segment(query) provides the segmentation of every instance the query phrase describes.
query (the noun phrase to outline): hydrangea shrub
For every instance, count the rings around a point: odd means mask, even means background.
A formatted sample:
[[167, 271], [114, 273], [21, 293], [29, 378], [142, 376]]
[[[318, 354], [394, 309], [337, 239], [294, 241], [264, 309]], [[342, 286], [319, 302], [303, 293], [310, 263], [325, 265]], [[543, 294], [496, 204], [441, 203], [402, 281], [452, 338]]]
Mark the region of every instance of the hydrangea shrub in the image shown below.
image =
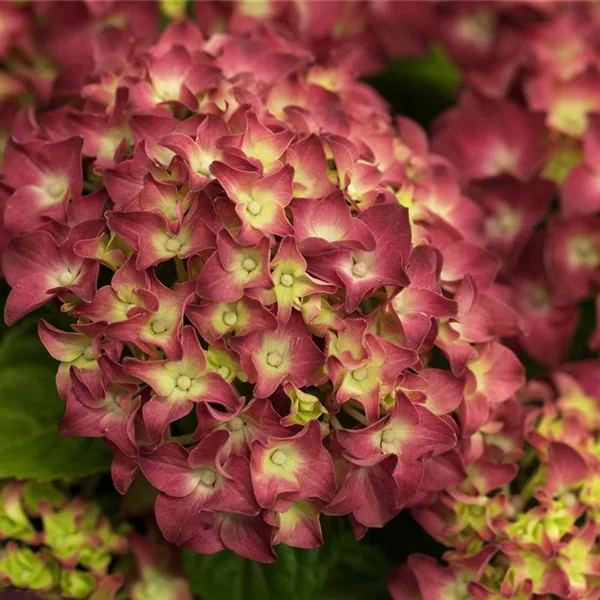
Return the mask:
[[[277, 544], [312, 550], [323, 545], [322, 516], [348, 517], [357, 540], [407, 509], [423, 530], [447, 549], [443, 561], [416, 552], [389, 577], [393, 600], [597, 598], [600, 585], [597, 533], [597, 329], [594, 324], [600, 257], [598, 176], [597, 9], [585, 3], [479, 2], [241, 2], [57, 3], [0, 6], [4, 35], [1, 105], [0, 251], [3, 276], [11, 289], [4, 310], [8, 325], [49, 304], [63, 312], [62, 324], [40, 320], [38, 337], [59, 365], [55, 384], [66, 409], [58, 427], [65, 436], [103, 437], [112, 454], [112, 480], [121, 495], [145, 480], [157, 497], [154, 516], [166, 541], [203, 555], [228, 550], [255, 561], [272, 562]], [[423, 55], [431, 45], [440, 46], [459, 69], [464, 84], [459, 99], [433, 123], [431, 142], [419, 125], [404, 116], [392, 118], [388, 104], [358, 77], [379, 71], [387, 59]], [[140, 560], [141, 579], [126, 588], [133, 598], [190, 594], [164, 547], [135, 535], [129, 543]], [[73, 560], [9, 543], [3, 561], [35, 562], [40, 584], [80, 597], [118, 578], [93, 571], [87, 584], [60, 574]], [[43, 534], [25, 529], [19, 543], [38, 543]], [[5, 581], [19, 586], [17, 571], [6, 568]]]
[[10, 241], [3, 257], [3, 273], [12, 288], [4, 310], [9, 325], [50, 300], [73, 318], [70, 332], [41, 321], [38, 334], [50, 354], [60, 362], [56, 384], [67, 409], [59, 427], [64, 434], [104, 437], [114, 452], [112, 472], [116, 488], [124, 493], [139, 471], [160, 491], [155, 512], [165, 538], [207, 554], [225, 547], [257, 560], [272, 561], [274, 543], [312, 548], [322, 544], [318, 515], [350, 515], [357, 536], [385, 523], [425, 493], [447, 487], [462, 475], [456, 438], [487, 423], [491, 406], [507, 401], [523, 382], [523, 368], [497, 337], [516, 325], [502, 287], [494, 283], [501, 262], [481, 246], [480, 211], [462, 193], [453, 165], [430, 151], [423, 131], [408, 119], [391, 120], [386, 105], [371, 89], [355, 80], [347, 63], [321, 62], [298, 40], [289, 39], [268, 26], [207, 37], [189, 21], [174, 21], [151, 45], [110, 27], [95, 33], [87, 75], [58, 108], [19, 113], [4, 154], [5, 188], [4, 232]]

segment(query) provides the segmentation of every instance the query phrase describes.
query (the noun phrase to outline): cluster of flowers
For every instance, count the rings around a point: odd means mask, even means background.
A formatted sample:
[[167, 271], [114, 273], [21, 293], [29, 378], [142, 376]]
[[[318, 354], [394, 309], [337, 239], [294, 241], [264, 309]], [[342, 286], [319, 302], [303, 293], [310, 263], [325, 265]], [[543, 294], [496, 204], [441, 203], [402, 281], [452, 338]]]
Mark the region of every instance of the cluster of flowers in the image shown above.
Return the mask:
[[405, 565], [395, 570], [390, 579], [390, 589], [394, 600], [437, 600], [441, 598], [488, 600], [506, 598], [525, 600], [544, 597], [593, 600], [600, 597], [600, 555], [598, 551], [600, 508], [600, 363], [596, 360], [568, 364], [552, 374], [552, 385], [545, 381], [531, 381], [523, 389], [511, 410], [497, 411], [494, 421], [463, 454], [495, 453], [503, 462], [483, 470], [467, 468], [468, 478], [462, 483], [432, 499], [432, 503], [413, 509], [414, 517], [435, 539], [451, 549], [443, 555], [447, 565], [443, 567], [430, 557], [413, 554]]
[[[44, 106], [59, 103], [78, 91], [86, 77], [91, 73], [94, 67], [93, 55], [95, 50], [93, 40], [97, 32], [119, 26], [128, 28], [129, 34], [137, 39], [142, 40], [155, 36], [159, 26], [159, 11], [156, 3], [90, 1], [86, 3], [80, 2], [1, 2], [0, 10], [0, 163], [14, 123], [23, 108], [30, 105]], [[8, 234], [3, 232], [3, 207], [11, 192], [0, 181], [0, 257], [5, 249], [9, 238]]]
[[[516, 292], [517, 307], [524, 320], [524, 334], [519, 337], [520, 346], [537, 362], [555, 369], [565, 361], [579, 320], [578, 302], [596, 302], [600, 270], [600, 189], [597, 184], [600, 174], [600, 73], [597, 62], [597, 46], [600, 33], [600, 15], [593, 5], [584, 3], [554, 3], [530, 8], [536, 18], [503, 19], [501, 7], [456, 4], [453, 32], [469, 30], [464, 23], [479, 24], [480, 55], [464, 38], [446, 47], [465, 69], [465, 78], [470, 87], [456, 106], [441, 116], [435, 126], [433, 148], [454, 160], [470, 195], [483, 208], [487, 245], [504, 259], [502, 277]], [[485, 61], [496, 86], [473, 74], [480, 73]], [[460, 58], [468, 49], [477, 68], [461, 63]], [[598, 349], [598, 334], [590, 338], [590, 350]], [[551, 202], [558, 195], [558, 204]]]
[[[312, 46], [335, 61], [335, 46], [323, 42], [340, 36], [357, 69], [364, 74], [380, 67], [382, 53], [394, 57], [423, 53], [432, 45], [441, 45], [460, 71], [465, 88], [458, 103], [436, 121], [432, 138], [432, 150], [447, 157], [456, 167], [463, 190], [482, 212], [479, 222], [485, 246], [503, 259], [500, 281], [512, 289], [515, 307], [523, 318], [517, 344], [537, 362], [555, 369], [565, 361], [579, 318], [577, 306], [582, 300], [595, 301], [600, 265], [600, 185], [600, 66], [597, 58], [600, 33], [600, 12], [593, 3], [516, 1], [502, 2], [383, 2], [367, 3], [342, 2], [326, 11], [331, 29], [328, 37], [320, 29], [309, 41]], [[268, 9], [253, 18], [272, 18], [290, 25], [290, 3], [267, 2]], [[232, 23], [247, 22], [243, 2], [234, 3]], [[598, 334], [590, 339], [591, 350], [598, 349]], [[307, 35], [298, 24], [298, 35]]]
[[[522, 330], [513, 342], [539, 364], [556, 370], [550, 378], [557, 393], [546, 383], [532, 381], [521, 393], [510, 414], [498, 413], [472, 439], [462, 442], [467, 478], [450, 492], [431, 497], [413, 511], [416, 518], [436, 539], [452, 549], [444, 557], [450, 566], [441, 568], [433, 559], [415, 555], [395, 575], [390, 586], [395, 598], [513, 598], [550, 597], [591, 599], [600, 597], [600, 560], [594, 551], [597, 546], [598, 498], [598, 361], [564, 364], [578, 330], [585, 328], [588, 357], [598, 350], [598, 284], [600, 272], [600, 116], [597, 50], [600, 37], [600, 14], [591, 3], [551, 3], [441, 3], [427, 7], [442, 25], [435, 35], [461, 69], [467, 88], [457, 105], [441, 116], [435, 124], [432, 147], [453, 160], [466, 191], [483, 211], [485, 245], [503, 259], [499, 280], [512, 289], [512, 305], [520, 312]], [[495, 469], [473, 469], [469, 462], [481, 453], [496, 456]], [[528, 405], [533, 398], [544, 399], [542, 410]], [[596, 305], [596, 330], [589, 319]]]
[[128, 578], [127, 597], [136, 600], [153, 600], [158, 590], [162, 592], [161, 599], [192, 600], [187, 581], [178, 575], [169, 547], [138, 534], [129, 534], [121, 528], [114, 528], [96, 503], [86, 500], [80, 496], [71, 496], [69, 492], [52, 483], [28, 482], [5, 483], [0, 490], [0, 539], [4, 543], [0, 552], [0, 589], [7, 586], [58, 595], [62, 598], [101, 600], [112, 600], [123, 587], [126, 573], [131, 570], [124, 557], [118, 567], [118, 558], [132, 554], [137, 566]]
[[111, 592], [118, 590], [122, 583], [121, 576], [108, 574], [108, 568], [114, 555], [124, 553], [128, 546], [127, 539], [118, 531], [114, 530], [97, 505], [79, 498], [71, 499], [54, 485], [34, 482], [28, 483], [16, 482], [5, 484], [0, 491], [0, 538], [6, 543], [0, 555], [0, 580], [1, 584], [41, 591], [53, 591], [58, 588], [66, 598], [88, 598], [95, 589], [97, 598], [111, 597]]
[[[600, 75], [597, 57], [600, 34], [600, 14], [595, 4], [572, 2], [437, 2], [399, 3], [385, 2], [339, 6], [331, 38], [341, 34], [355, 56], [366, 46], [370, 50], [355, 62], [368, 70], [377, 66], [375, 47], [393, 57], [422, 52], [433, 43], [441, 45], [459, 68], [466, 88], [457, 105], [441, 116], [434, 127], [432, 148], [455, 163], [464, 192], [476, 202], [484, 245], [503, 260], [498, 277], [520, 318], [510, 345], [527, 353], [541, 366], [562, 370], [553, 378], [562, 398], [556, 405], [548, 401], [546, 411], [562, 410], [555, 433], [543, 443], [533, 433], [522, 404], [534, 383], [516, 399], [493, 409], [491, 417], [461, 441], [461, 462], [467, 477], [450, 494], [430, 495], [413, 514], [437, 539], [456, 549], [447, 556], [452, 568], [442, 570], [426, 557], [413, 557], [392, 586], [399, 598], [527, 597], [548, 594], [563, 597], [598, 598], [597, 559], [588, 555], [596, 539], [592, 489], [576, 482], [597, 477], [592, 449], [594, 434], [584, 436], [587, 451], [572, 441], [570, 432], [592, 427], [599, 397], [582, 374], [599, 366], [594, 362], [580, 365], [572, 389], [585, 389], [588, 394], [581, 425], [573, 426], [571, 415], [564, 412], [567, 379], [573, 376], [571, 364], [563, 367], [578, 328], [592, 329], [588, 315], [596, 308], [596, 330], [587, 339], [589, 355], [598, 349], [600, 336], [598, 332], [600, 255]], [[548, 470], [522, 487], [533, 460]], [[462, 537], [464, 514], [479, 522], [471, 527], [479, 536]], [[270, 3], [271, 17], [285, 18], [284, 3]], [[532, 499], [534, 487], [540, 487], [535, 508], [525, 504]], [[580, 489], [586, 509], [574, 499], [573, 490]], [[545, 526], [552, 532], [549, 539], [538, 537]], [[357, 34], [376, 37], [362, 45]], [[551, 523], [563, 518], [561, 510], [568, 516], [559, 528]], [[318, 49], [332, 52], [320, 38]], [[586, 394], [574, 393], [580, 403]], [[233, 13], [243, 13], [243, 2]], [[553, 481], [564, 476], [564, 486]]]
[[[157, 522], [168, 541], [208, 554], [226, 548], [259, 561], [274, 560], [273, 544], [315, 547], [322, 543], [319, 514], [350, 515], [357, 536], [386, 523], [405, 507], [463, 480], [465, 467], [456, 440], [474, 435], [524, 383], [524, 370], [514, 354], [497, 339], [518, 333], [519, 315], [509, 305], [509, 287], [494, 282], [502, 262], [483, 246], [483, 211], [463, 194], [450, 162], [430, 152], [424, 132], [407, 118], [391, 122], [386, 104], [367, 86], [356, 81], [348, 61], [320, 60], [300, 40], [265, 23], [210, 37], [183, 18], [177, 19], [158, 37], [138, 23], [133, 2], [69, 4], [69, 27], [63, 3], [45, 3], [39, 39], [58, 74], [48, 95], [54, 108], [18, 111], [5, 149], [3, 174], [4, 276], [12, 288], [4, 311], [8, 324], [51, 300], [73, 317], [72, 332], [61, 331], [42, 321], [38, 332], [49, 353], [61, 362], [56, 383], [67, 410], [60, 426], [64, 434], [104, 437], [114, 453], [113, 480], [121, 493], [142, 473], [160, 492], [156, 505]], [[493, 457], [481, 455], [473, 464], [487, 465]], [[144, 22], [154, 14], [144, 3]]]

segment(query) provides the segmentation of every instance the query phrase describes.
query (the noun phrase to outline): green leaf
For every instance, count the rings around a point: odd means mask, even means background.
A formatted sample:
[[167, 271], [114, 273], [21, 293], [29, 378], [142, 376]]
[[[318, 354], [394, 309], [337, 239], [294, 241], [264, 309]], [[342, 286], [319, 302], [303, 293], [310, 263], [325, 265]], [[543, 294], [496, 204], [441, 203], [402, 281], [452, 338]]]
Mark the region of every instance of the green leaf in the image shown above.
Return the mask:
[[193, 591], [205, 600], [248, 600], [252, 599], [271, 600], [310, 600], [316, 591], [322, 588], [326, 579], [329, 562], [326, 557], [322, 560], [324, 552], [320, 549], [308, 551], [299, 550], [286, 546], [278, 546], [279, 559], [273, 564], [263, 564], [240, 557], [229, 551], [207, 556], [196, 554], [190, 551], [184, 551], [184, 567], [190, 579]]
[[363, 540], [359, 542], [355, 540], [351, 533], [347, 532], [344, 536], [338, 549], [338, 559], [335, 566], [330, 572], [325, 587], [311, 600], [389, 600], [390, 596], [387, 587], [387, 576], [394, 565], [383, 553], [379, 548], [370, 544]]
[[55, 363], [37, 337], [37, 320], [29, 317], [20, 322], [12, 328], [5, 328], [0, 335], [0, 374], [6, 369], [14, 365], [30, 364], [43, 365], [50, 367]]
[[453, 97], [457, 92], [461, 83], [460, 70], [450, 61], [442, 48], [434, 45], [426, 56], [413, 59], [407, 59], [392, 61], [389, 67], [390, 75], [397, 78], [403, 78], [434, 91], [440, 96]]
[[238, 556], [228, 551], [208, 556], [196, 554], [186, 550], [183, 554], [183, 564], [194, 593], [204, 600], [355, 600], [367, 598], [371, 600], [383, 600], [389, 598], [386, 589], [386, 578], [391, 564], [377, 549], [362, 542], [355, 541], [349, 531], [340, 531], [342, 519], [337, 518], [333, 524], [325, 523], [326, 541], [323, 548], [308, 550], [297, 549], [284, 545], [277, 546], [278, 561], [271, 564], [261, 564]]
[[455, 102], [461, 83], [460, 73], [457, 67], [450, 61], [441, 47], [435, 45], [427, 55], [421, 57], [395, 60], [390, 61], [382, 73], [368, 80], [386, 99], [392, 106], [394, 112], [415, 119], [426, 128], [436, 116]]
[[25, 323], [5, 332], [0, 343], [0, 478], [29, 478], [41, 480], [67, 479], [109, 471], [110, 467], [110, 454], [102, 440], [86, 438], [64, 438], [60, 434], [56, 425], [64, 412], [64, 406], [56, 391], [55, 380], [56, 363], [48, 357], [30, 323]]

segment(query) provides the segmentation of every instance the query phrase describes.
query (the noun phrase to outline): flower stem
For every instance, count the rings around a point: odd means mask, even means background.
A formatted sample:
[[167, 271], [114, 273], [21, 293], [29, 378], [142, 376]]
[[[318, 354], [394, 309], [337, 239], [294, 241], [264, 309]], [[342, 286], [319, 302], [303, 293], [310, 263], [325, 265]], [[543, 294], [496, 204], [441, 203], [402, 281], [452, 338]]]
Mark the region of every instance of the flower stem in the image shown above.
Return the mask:
[[365, 416], [355, 408], [347, 403], [342, 404], [342, 409], [348, 414], [363, 425], [368, 426], [369, 423]]
[[341, 429], [342, 427], [338, 420], [336, 416], [332, 414], [333, 415], [330, 415], [329, 421], [335, 430], [336, 429]]
[[188, 277], [187, 270], [182, 259], [178, 257], [175, 257], [175, 263], [178, 280], [180, 282], [187, 281]]
[[196, 443], [198, 440], [194, 438], [194, 433], [177, 436], [171, 436], [170, 441], [176, 442], [184, 446], [192, 445]]

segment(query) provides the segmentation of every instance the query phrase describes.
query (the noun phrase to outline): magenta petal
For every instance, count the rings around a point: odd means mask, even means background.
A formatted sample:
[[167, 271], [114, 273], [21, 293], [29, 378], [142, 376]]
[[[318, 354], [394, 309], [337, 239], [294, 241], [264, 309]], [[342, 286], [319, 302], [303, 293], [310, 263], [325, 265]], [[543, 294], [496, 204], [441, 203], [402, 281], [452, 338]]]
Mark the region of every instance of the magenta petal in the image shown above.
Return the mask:
[[441, 276], [443, 281], [453, 282], [457, 282], [463, 279], [466, 275], [470, 275], [474, 280], [480, 293], [485, 291], [493, 282], [501, 266], [500, 261], [497, 256], [478, 247], [472, 244], [460, 241], [448, 246], [443, 249], [444, 262]]
[[548, 453], [548, 471], [545, 489], [552, 494], [556, 494], [562, 492], [584, 479], [588, 471], [587, 465], [579, 453], [566, 444], [556, 442], [549, 445]]
[[202, 396], [201, 401], [214, 403], [226, 408], [233, 410], [239, 405], [238, 397], [233, 387], [222, 378], [219, 374], [210, 372], [204, 375], [203, 379], [206, 383], [208, 389]]
[[127, 409], [123, 406], [112, 406], [106, 403], [106, 398], [94, 398], [85, 385], [80, 382], [76, 376], [72, 376], [73, 388], [67, 395], [65, 414], [59, 423], [59, 429], [63, 435], [75, 435], [100, 438], [104, 437], [112, 442], [124, 453], [131, 454], [135, 451], [133, 421], [139, 406], [139, 400], [135, 402]]
[[459, 484], [465, 480], [466, 476], [461, 456], [456, 449], [442, 455], [426, 459], [424, 462], [424, 472], [420, 487], [421, 491], [426, 492], [436, 492], [448, 489]]
[[323, 198], [335, 187], [327, 177], [327, 160], [321, 140], [313, 134], [305, 138], [298, 140], [289, 147], [287, 153], [287, 159], [294, 168], [294, 186], [295, 196], [306, 198]]
[[464, 387], [464, 380], [460, 378], [455, 377], [452, 373], [438, 369], [427, 369], [421, 372], [421, 376], [425, 378], [427, 382], [427, 386], [424, 391], [427, 398], [426, 405], [434, 414], [439, 415], [448, 414], [458, 407], [462, 399]]
[[210, 169], [211, 173], [217, 178], [218, 182], [222, 185], [230, 199], [237, 202], [241, 197], [245, 197], [251, 193], [252, 188], [261, 178], [260, 174], [255, 171], [246, 171], [235, 169], [220, 161], [216, 161], [211, 164]]
[[219, 530], [220, 539], [225, 547], [246, 558], [265, 563], [273, 562], [276, 556], [272, 548], [272, 527], [267, 524], [261, 516], [249, 517], [231, 514], [223, 517]]
[[445, 297], [438, 293], [425, 289], [419, 289], [409, 286], [403, 289], [394, 299], [394, 309], [401, 314], [416, 313], [423, 313], [429, 316], [439, 318], [455, 317], [457, 313], [457, 307], [456, 302]]
[[[273, 512], [266, 513], [264, 517], [266, 522], [274, 526], [280, 525], [274, 536], [273, 541], [274, 544], [284, 543], [290, 546], [309, 549], [323, 546], [323, 536], [319, 519], [322, 502], [316, 501], [304, 501], [301, 508], [293, 514], [294, 522], [288, 525], [284, 523], [285, 526], [281, 526], [277, 519], [277, 513]], [[299, 505], [292, 505], [292, 510]]]
[[403, 265], [407, 263], [411, 252], [411, 230], [407, 209], [398, 204], [387, 203], [373, 206], [360, 213], [359, 220], [366, 224], [376, 240], [376, 249], [378, 264], [378, 272], [384, 272], [389, 277], [394, 277], [397, 267], [398, 257]]
[[137, 459], [130, 457], [119, 451], [114, 455], [111, 467], [111, 474], [113, 483], [117, 491], [123, 495], [127, 492], [138, 473], [138, 468], [139, 468]]
[[398, 487], [398, 491], [395, 498], [396, 509], [399, 510], [405, 507], [415, 496], [419, 490], [424, 470], [422, 460], [418, 460], [406, 462], [399, 460], [394, 470], [393, 477]]
[[213, 466], [218, 461], [220, 461], [222, 452], [225, 444], [229, 436], [228, 432], [224, 430], [216, 430], [205, 437], [190, 451], [187, 462], [191, 468], [201, 467], [209, 465]]
[[437, 563], [432, 557], [416, 554], [412, 554], [408, 560], [408, 565], [418, 582], [419, 589], [422, 596], [428, 600], [435, 600], [443, 598], [446, 589], [453, 590], [456, 585], [455, 575], [451, 572], [449, 568], [444, 568]]
[[294, 226], [297, 241], [302, 252], [308, 256], [315, 255], [336, 249], [357, 249], [373, 251], [376, 246], [375, 239], [368, 226], [362, 221], [351, 216], [350, 210], [342, 194], [336, 191], [323, 200], [310, 200], [302, 199], [292, 203], [291, 207], [294, 218]]
[[25, 315], [42, 306], [48, 302], [54, 295], [48, 292], [52, 283], [49, 278], [43, 275], [33, 274], [21, 278], [12, 288], [6, 301], [4, 309], [4, 320], [8, 326], [12, 326]]
[[594, 214], [600, 210], [600, 171], [585, 164], [577, 166], [570, 171], [563, 185], [561, 194], [562, 206], [566, 214]]
[[192, 402], [169, 402], [161, 398], [153, 397], [143, 406], [142, 411], [144, 421], [151, 439], [158, 441], [161, 439], [169, 425], [187, 415], [192, 411], [194, 406]]
[[252, 488], [249, 460], [244, 457], [236, 455], [232, 455], [224, 465], [228, 478], [215, 492], [210, 508], [216, 509], [220, 511], [229, 511], [238, 514], [256, 515], [259, 510]]
[[188, 466], [188, 452], [181, 446], [173, 442], [169, 442], [162, 445], [149, 454], [139, 456], [139, 464], [144, 474], [154, 487], [174, 497], [180, 498], [189, 495], [195, 488], [199, 480], [193, 476], [192, 471]]
[[[184, 542], [184, 546], [189, 549], [200, 554], [213, 554], [226, 549], [219, 536], [218, 525], [214, 523], [216, 519], [210, 513], [204, 513], [201, 520], [199, 517], [194, 524], [192, 536]], [[168, 513], [168, 507], [163, 512]]]
[[12, 240], [4, 256], [3, 269], [8, 283], [12, 286], [16, 285], [19, 279], [37, 273], [49, 277], [56, 277], [66, 268], [61, 258], [56, 244], [49, 233], [42, 231], [37, 231], [24, 235]]
[[352, 514], [359, 523], [368, 527], [381, 527], [391, 520], [398, 512], [396, 498], [398, 491], [393, 475], [397, 459], [391, 455], [382, 462], [370, 467], [353, 467], [342, 483], [338, 492], [334, 498], [324, 510], [324, 514], [335, 515]]
[[208, 300], [226, 302], [231, 302], [236, 301], [243, 297], [244, 293], [243, 286], [235, 282], [231, 276], [221, 265], [217, 252], [215, 252], [206, 262], [199, 276], [196, 281], [196, 293], [202, 298]]
[[421, 600], [422, 596], [416, 579], [413, 574], [409, 566], [407, 564], [394, 568], [388, 577], [387, 583], [389, 592], [393, 600]]
[[173, 497], [162, 493], [158, 495], [155, 506], [155, 513], [157, 522], [162, 533], [166, 539], [173, 544], [180, 545], [185, 543], [199, 533], [203, 528], [201, 520], [197, 518], [199, 513], [194, 504], [195, 497], [192, 491], [189, 495], [182, 497]]
[[461, 432], [464, 437], [472, 435], [480, 429], [488, 420], [490, 412], [490, 406], [484, 395], [480, 393], [476, 393], [463, 400], [460, 406], [459, 412], [461, 427]]

